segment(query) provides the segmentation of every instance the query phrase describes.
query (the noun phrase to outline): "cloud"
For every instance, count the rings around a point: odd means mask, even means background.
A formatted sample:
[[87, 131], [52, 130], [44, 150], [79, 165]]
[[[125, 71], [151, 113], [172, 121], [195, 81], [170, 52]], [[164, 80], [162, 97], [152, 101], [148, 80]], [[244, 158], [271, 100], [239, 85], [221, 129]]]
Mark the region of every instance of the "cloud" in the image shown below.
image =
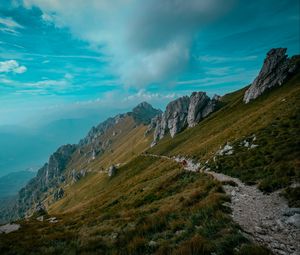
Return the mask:
[[37, 5], [43, 12], [43, 19], [48, 22], [52, 22], [58, 27], [68, 27], [73, 35], [81, 39], [88, 41], [93, 48], [98, 49], [109, 57], [111, 63], [110, 67], [121, 79], [128, 86], [143, 86], [153, 83], [174, 80], [186, 69], [190, 60], [190, 49], [195, 36], [203, 26], [224, 14], [235, 0], [163, 0], [91, 0], [87, 1], [77, 0], [70, 1], [24, 0], [24, 7], [29, 8]]
[[14, 35], [19, 35], [19, 32], [16, 30], [24, 27], [23, 26], [16, 22], [16, 21], [9, 17], [3, 18], [4, 17], [0, 17], [0, 31]]
[[22, 26], [14, 20], [13, 19], [9, 17], [5, 18], [0, 17], [0, 25], [10, 28], [23, 28], [23, 26]]
[[15, 60], [7, 60], [9, 61], [4, 61], [0, 62], [0, 73], [8, 73], [10, 72], [19, 74], [23, 73], [27, 71], [27, 69], [26, 67], [21, 65]]
[[169, 93], [165, 94], [159, 93], [155, 93], [147, 92], [146, 90], [142, 89], [136, 93], [123, 98], [123, 100], [121, 101], [126, 102], [131, 101], [136, 103], [137, 102], [147, 101], [149, 102], [159, 100], [171, 100], [177, 97], [178, 97], [178, 95], [174, 93]]

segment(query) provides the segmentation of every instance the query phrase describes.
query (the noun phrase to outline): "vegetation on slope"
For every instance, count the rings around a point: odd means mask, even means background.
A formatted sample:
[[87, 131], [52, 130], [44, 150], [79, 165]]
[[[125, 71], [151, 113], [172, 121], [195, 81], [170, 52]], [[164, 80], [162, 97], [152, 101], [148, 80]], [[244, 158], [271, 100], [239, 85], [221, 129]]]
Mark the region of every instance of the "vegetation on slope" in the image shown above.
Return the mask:
[[[119, 169], [118, 174], [112, 178], [103, 173], [99, 173], [85, 180], [80, 181], [71, 187], [72, 196], [67, 196], [51, 207], [50, 213], [59, 219], [59, 223], [40, 222], [33, 218], [27, 221], [20, 222], [22, 226], [19, 231], [5, 235], [0, 242], [0, 253], [11, 254], [132, 254], [210, 254], [214, 252], [218, 254], [238, 254], [239, 249], [253, 250], [253, 246], [240, 234], [238, 226], [233, 223], [229, 214], [230, 210], [226, 205], [229, 200], [223, 191], [220, 183], [214, 180], [209, 176], [199, 173], [186, 172], [177, 164], [171, 161], [143, 156], [139, 156]], [[262, 251], [261, 255], [269, 253], [262, 248], [255, 248]]]
[[[299, 196], [296, 198], [299, 193], [299, 188], [290, 188], [289, 186], [294, 183], [299, 183], [300, 173], [299, 159], [300, 157], [300, 116], [299, 112], [300, 92], [300, 74], [297, 74], [293, 79], [283, 86], [269, 91], [254, 101], [247, 105], [242, 102], [242, 100], [245, 89], [226, 95], [222, 99], [223, 107], [202, 122], [194, 128], [186, 130], [172, 139], [168, 137], [164, 139], [156, 146], [149, 150], [150, 153], [174, 156], [175, 155], [186, 155], [187, 157], [194, 158], [203, 163], [209, 161], [208, 166], [214, 170], [228, 174], [239, 178], [246, 183], [259, 184], [259, 188], [264, 191], [269, 192], [282, 188], [287, 188], [285, 195], [290, 202], [290, 205], [299, 205]], [[229, 142], [234, 148], [234, 153], [230, 155], [219, 156], [215, 157], [218, 151]], [[244, 141], [249, 139], [255, 135], [257, 140], [255, 142], [258, 146], [252, 149], [244, 148], [239, 145]]]

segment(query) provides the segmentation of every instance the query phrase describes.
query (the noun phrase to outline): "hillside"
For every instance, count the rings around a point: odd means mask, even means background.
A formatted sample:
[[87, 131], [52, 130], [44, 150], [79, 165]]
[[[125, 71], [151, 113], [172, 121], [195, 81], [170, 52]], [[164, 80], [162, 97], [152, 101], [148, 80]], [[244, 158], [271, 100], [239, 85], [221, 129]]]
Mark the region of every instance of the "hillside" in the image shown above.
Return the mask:
[[[287, 210], [287, 202], [291, 207], [299, 207], [300, 159], [299, 138], [300, 117], [299, 113], [300, 87], [299, 56], [288, 60], [283, 49], [269, 52], [258, 78], [250, 86], [221, 97], [210, 99], [202, 92], [194, 93], [189, 97], [180, 98], [170, 103], [163, 114], [144, 103], [129, 113], [118, 115], [94, 127], [78, 145], [65, 145], [50, 157], [49, 162], [40, 171], [32, 183], [20, 192], [18, 208], [22, 215], [31, 214], [28, 219], [16, 221], [22, 227], [17, 231], [7, 234], [1, 234], [0, 253], [9, 254], [206, 254], [298, 254], [297, 237], [291, 236], [289, 244], [273, 243], [267, 228], [263, 239], [259, 240], [234, 220], [235, 202], [246, 198], [234, 196], [239, 191], [236, 185], [268, 199], [261, 191], [283, 196], [282, 202]], [[216, 177], [220, 173], [240, 179], [227, 178], [223, 181]], [[294, 213], [284, 216], [289, 220], [298, 215], [296, 208]], [[296, 220], [290, 226], [293, 232], [298, 229]], [[44, 206], [43, 210], [35, 208], [41, 201]], [[284, 234], [284, 227], [275, 231]], [[268, 89], [262, 89], [268, 79]], [[273, 66], [273, 59], [280, 59]], [[291, 223], [281, 222], [285, 226]]]

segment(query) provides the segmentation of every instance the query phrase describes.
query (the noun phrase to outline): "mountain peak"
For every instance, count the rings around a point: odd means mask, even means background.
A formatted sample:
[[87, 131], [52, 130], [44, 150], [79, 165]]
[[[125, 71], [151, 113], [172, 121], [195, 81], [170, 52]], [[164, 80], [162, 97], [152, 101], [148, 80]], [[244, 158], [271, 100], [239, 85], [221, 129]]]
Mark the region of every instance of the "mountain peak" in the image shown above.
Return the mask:
[[137, 123], [149, 124], [152, 118], [161, 113], [161, 110], [153, 108], [152, 105], [144, 101], [145, 102], [142, 102], [135, 107], [133, 108], [132, 113], [133, 117]]
[[292, 75], [296, 72], [297, 66], [292, 60], [292, 58], [288, 58], [286, 54], [288, 48], [275, 48], [270, 50], [267, 54], [260, 72], [249, 88], [246, 92], [244, 96], [244, 102], [249, 103], [250, 101], [255, 99], [269, 89], [276, 86], [280, 86]]
[[145, 101], [142, 102], [137, 105], [137, 106], [132, 109], [132, 113], [133, 112], [141, 110], [154, 109], [152, 106], [152, 105]]

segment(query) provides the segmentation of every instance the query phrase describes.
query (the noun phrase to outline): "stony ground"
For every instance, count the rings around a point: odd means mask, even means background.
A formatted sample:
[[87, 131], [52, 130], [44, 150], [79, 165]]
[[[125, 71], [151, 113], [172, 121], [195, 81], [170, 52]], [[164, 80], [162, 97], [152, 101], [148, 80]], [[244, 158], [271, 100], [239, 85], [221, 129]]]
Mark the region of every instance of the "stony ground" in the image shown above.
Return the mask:
[[[280, 196], [278, 191], [270, 194], [270, 195], [262, 193], [256, 186], [247, 186], [238, 179], [219, 173], [213, 172], [203, 168], [201, 170], [201, 164], [192, 161], [183, 157], [170, 157], [148, 154], [148, 156], [159, 157], [174, 160], [177, 162], [182, 164], [185, 170], [190, 171], [203, 171], [206, 173], [211, 175], [218, 180], [225, 183], [224, 188], [227, 194], [231, 197], [231, 203], [227, 204], [232, 210], [232, 214], [233, 220], [239, 224], [247, 236], [254, 241], [267, 247], [275, 254], [284, 255], [300, 255], [300, 208], [289, 208], [285, 199]], [[226, 183], [230, 183], [232, 185], [227, 185]]]

